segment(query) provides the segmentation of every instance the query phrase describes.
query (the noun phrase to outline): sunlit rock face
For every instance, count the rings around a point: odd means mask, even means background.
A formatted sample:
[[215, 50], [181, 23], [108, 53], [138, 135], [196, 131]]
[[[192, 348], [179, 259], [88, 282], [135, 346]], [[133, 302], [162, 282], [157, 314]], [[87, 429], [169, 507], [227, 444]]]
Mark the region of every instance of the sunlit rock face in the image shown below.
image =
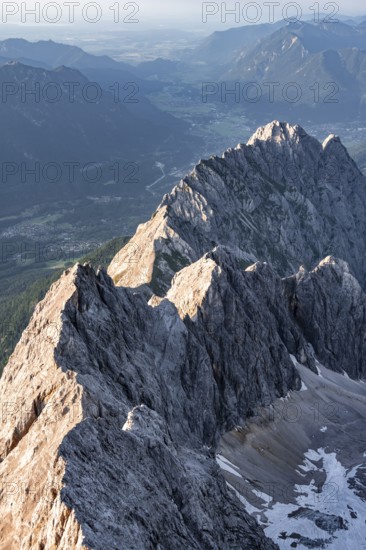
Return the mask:
[[[319, 381], [319, 364], [357, 380], [365, 377], [365, 296], [363, 291], [362, 236], [360, 228], [364, 222], [363, 178], [339, 141], [331, 136], [322, 146], [299, 128], [275, 122], [259, 130], [247, 144], [201, 164], [166, 197], [149, 223], [140, 226], [134, 238], [114, 259], [108, 271], [95, 271], [88, 265], [78, 265], [64, 273], [40, 303], [6, 367], [1, 383], [2, 422], [0, 428], [0, 513], [0, 549], [52, 548], [197, 549], [278, 549], [273, 533], [261, 527], [236, 490], [227, 485], [215, 457], [224, 433], [240, 433], [259, 408], [267, 410], [290, 393], [301, 395], [305, 385]], [[342, 169], [342, 181], [330, 183], [323, 172], [330, 150]], [[298, 166], [296, 178], [276, 162], [278, 158]], [[321, 253], [336, 244], [342, 259]]]
[[365, 199], [366, 180], [337, 137], [331, 134], [322, 144], [310, 136], [301, 127], [275, 121], [257, 130], [248, 143], [226, 151], [222, 156], [204, 160], [165, 197], [149, 222], [140, 226], [128, 246], [116, 255], [108, 271], [117, 285], [134, 286], [147, 283], [161, 296], [168, 290], [173, 274], [197, 259], [217, 245], [224, 245], [240, 250], [247, 262], [266, 261], [282, 276], [291, 275], [302, 265], [309, 269], [329, 255], [341, 258], [349, 263], [352, 272], [365, 289], [366, 275], [364, 264], [366, 224]]

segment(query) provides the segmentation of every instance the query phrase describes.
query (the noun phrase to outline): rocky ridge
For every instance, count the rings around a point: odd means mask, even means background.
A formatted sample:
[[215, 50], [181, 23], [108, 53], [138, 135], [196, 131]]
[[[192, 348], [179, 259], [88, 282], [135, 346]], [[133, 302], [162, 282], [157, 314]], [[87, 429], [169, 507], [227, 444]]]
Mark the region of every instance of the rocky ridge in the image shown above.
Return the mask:
[[338, 138], [332, 134], [322, 144], [310, 136], [300, 127], [274, 121], [256, 132], [246, 145], [239, 145], [234, 149], [229, 149], [221, 156], [204, 160], [165, 197], [149, 222], [140, 226], [128, 247], [119, 253], [111, 263], [109, 273], [117, 285], [134, 286], [149, 284], [155, 292], [163, 296], [168, 289], [173, 275], [183, 267], [197, 260], [215, 246], [224, 245], [240, 250], [249, 264], [258, 261], [268, 261], [281, 276], [292, 275], [303, 263], [309, 270], [324, 257], [331, 255], [347, 261], [364, 289], [366, 278], [364, 266], [366, 223], [366, 180]]
[[[277, 549], [227, 486], [214, 458], [221, 435], [244, 423], [257, 406], [268, 407], [276, 399], [302, 387], [297, 362], [317, 374], [317, 361], [357, 379], [365, 376], [365, 294], [351, 271], [363, 277], [362, 246], [356, 254], [362, 235], [356, 230], [364, 212], [363, 178], [339, 141], [332, 137], [322, 146], [298, 128], [276, 122], [257, 132], [247, 144], [201, 164], [165, 198], [150, 222], [139, 228], [133, 240], [113, 261], [108, 272], [78, 265], [65, 273], [39, 305], [6, 368], [0, 386], [3, 417], [0, 429], [0, 509], [4, 520], [0, 528], [0, 548], [141, 548]], [[310, 225], [310, 212], [318, 227], [308, 234], [310, 242], [304, 255], [308, 262], [333, 239], [350, 264], [329, 256], [310, 271], [303, 265], [295, 276], [290, 270], [295, 260], [284, 261], [289, 249], [300, 255], [304, 228]], [[316, 178], [314, 158], [324, 167], [328, 152], [334, 149], [345, 179], [335, 185]], [[295, 163], [302, 175], [291, 184], [284, 171], [280, 181], [269, 177], [270, 154]], [[253, 225], [263, 229], [262, 241], [275, 229], [280, 236], [274, 251], [268, 243], [261, 249]], [[342, 209], [339, 235], [333, 234], [333, 220]], [[307, 215], [301, 220], [293, 205], [303, 205]], [[270, 262], [254, 261], [270, 252]], [[338, 207], [331, 192], [344, 201]], [[324, 239], [312, 249], [321, 232]], [[340, 227], [348, 214], [347, 227]], [[264, 203], [272, 198], [272, 208]]]

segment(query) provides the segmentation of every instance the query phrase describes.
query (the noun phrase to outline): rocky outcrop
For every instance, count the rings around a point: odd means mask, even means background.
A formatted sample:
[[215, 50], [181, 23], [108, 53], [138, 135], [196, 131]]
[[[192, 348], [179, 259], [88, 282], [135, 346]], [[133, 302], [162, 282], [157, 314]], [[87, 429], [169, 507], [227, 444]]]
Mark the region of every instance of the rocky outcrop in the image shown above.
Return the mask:
[[[321, 219], [320, 212], [333, 203], [332, 194], [320, 193], [316, 207], [305, 195], [315, 194], [318, 183], [311, 174], [306, 187], [305, 159], [320, 159], [327, 148], [340, 146], [332, 137], [324, 148], [297, 127], [275, 124], [259, 131], [248, 144], [198, 166], [195, 172], [166, 197], [154, 216], [112, 262], [108, 273], [79, 265], [66, 272], [38, 306], [6, 368], [0, 386], [3, 420], [0, 427], [0, 511], [4, 519], [0, 527], [0, 548], [71, 548], [176, 549], [277, 549], [226, 485], [214, 458], [221, 435], [242, 424], [260, 407], [265, 407], [301, 386], [298, 365], [317, 374], [317, 359], [334, 370], [345, 370], [351, 377], [364, 377], [365, 295], [345, 262], [328, 257], [309, 273], [303, 266], [296, 275], [280, 278], [291, 267], [287, 246], [300, 251], [305, 239], [303, 231], [310, 218], [298, 222], [299, 214], [289, 197], [297, 198], [317, 225], [307, 237], [315, 246], [315, 238], [325, 237], [318, 248], [304, 253], [309, 262], [321, 249], [334, 224]], [[284, 174], [281, 186], [269, 174], [270, 151], [295, 160], [305, 171], [292, 187]], [[362, 201], [356, 208], [352, 193], [341, 208], [352, 214], [347, 226], [356, 243], [362, 240], [353, 226], [364, 211]], [[346, 230], [340, 229], [333, 239], [346, 248], [354, 270], [362, 273], [362, 266]], [[343, 157], [343, 165], [357, 193], [363, 181], [350, 159]], [[268, 235], [278, 230], [280, 236], [269, 262], [253, 261], [261, 254], [269, 254]], [[345, 202], [348, 189], [343, 183], [340, 193]], [[269, 195], [278, 207], [265, 205]], [[251, 176], [240, 170], [245, 164]]]
[[[2, 493], [0, 507], [4, 520], [1, 527], [1, 548], [184, 548], [275, 548], [228, 491], [214, 459], [214, 450], [220, 434], [246, 413], [244, 387], [248, 385], [264, 403], [299, 383], [299, 379], [282, 346], [281, 352], [286, 360], [276, 377], [269, 376], [270, 364], [257, 382], [251, 379], [246, 357], [237, 357], [232, 372], [231, 391], [215, 372], [209, 351], [201, 339], [214, 337], [203, 329], [191, 330], [189, 318], [183, 323], [173, 304], [167, 300], [150, 307], [141, 296], [127, 289], [116, 288], [103, 270], [97, 274], [89, 267], [77, 266], [58, 281], [40, 305], [7, 366], [1, 384], [1, 402], [10, 402], [0, 435]], [[235, 388], [234, 378], [241, 378], [241, 387]], [[273, 331], [273, 348], [280, 337]], [[276, 360], [266, 353], [274, 370]], [[257, 355], [264, 354], [257, 340]], [[225, 345], [229, 355], [232, 342]]]
[[[253, 414], [253, 406], [268, 405], [277, 397], [286, 395], [289, 389], [299, 389], [301, 383], [290, 354], [316, 372], [312, 350], [301, 331], [298, 314], [292, 314], [288, 306], [289, 286], [297, 285], [296, 294], [302, 296], [303, 272], [290, 280], [281, 280], [267, 264], [256, 264], [242, 270], [240, 257], [220, 247], [177, 274], [165, 299], [153, 297], [148, 305], [140, 293], [116, 287], [103, 270], [97, 274], [88, 266], [78, 266], [65, 274], [52, 288], [37, 310], [6, 368], [0, 389], [3, 412], [0, 439], [2, 492], [0, 506], [4, 519], [1, 528], [1, 548], [100, 548], [104, 547], [143, 548], [274, 548], [227, 489], [214, 460], [214, 452], [220, 436]], [[321, 265], [309, 275], [317, 289], [324, 283]]]
[[134, 286], [149, 283], [155, 293], [162, 295], [168, 290], [172, 276], [183, 267], [197, 260], [215, 246], [224, 245], [241, 250], [248, 262], [267, 261], [283, 276], [294, 274], [302, 264], [310, 269], [329, 254], [346, 260], [364, 289], [366, 284], [366, 274], [364, 266], [366, 223], [366, 180], [337, 137], [329, 136], [322, 144], [310, 136], [300, 127], [274, 121], [256, 132], [248, 143], [226, 151], [221, 158], [215, 157], [203, 161], [166, 196], [149, 222], [140, 226], [127, 248], [118, 253], [108, 271], [117, 285]]
[[351, 273], [348, 266], [344, 261], [331, 257], [327, 257], [311, 273], [303, 269], [295, 276], [287, 281], [290, 292], [290, 303], [293, 314], [307, 341], [311, 343], [320, 361], [329, 368], [337, 372], [347, 372], [352, 378], [359, 379], [366, 375], [366, 297], [359, 284]]

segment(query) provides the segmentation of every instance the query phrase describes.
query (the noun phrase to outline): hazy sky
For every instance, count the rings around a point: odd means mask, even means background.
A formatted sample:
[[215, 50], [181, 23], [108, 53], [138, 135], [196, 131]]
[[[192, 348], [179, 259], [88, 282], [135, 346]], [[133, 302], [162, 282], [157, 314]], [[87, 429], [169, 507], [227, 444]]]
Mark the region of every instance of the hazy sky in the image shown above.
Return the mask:
[[[283, 18], [283, 6], [287, 5], [285, 15], [300, 19], [312, 13], [312, 8], [315, 4], [315, 0], [288, 2], [281, 0], [270, 2], [272, 7], [268, 6], [269, 0], [252, 1], [220, 0], [213, 2], [203, 2], [199, 0], [137, 0], [133, 2], [126, 0], [97, 0], [94, 4], [97, 8], [91, 6], [88, 16], [93, 19], [99, 6], [100, 18], [96, 24], [90, 27], [97, 27], [112, 21], [115, 11], [110, 10], [112, 6], [119, 6], [118, 22], [128, 29], [156, 26], [167, 26], [187, 29], [224, 28], [251, 23], [263, 23]], [[326, 13], [329, 18], [338, 16], [357, 15], [363, 15], [366, 11], [361, 0], [342, 0], [336, 3], [325, 0], [317, 2], [320, 13]], [[4, 3], [0, 3], [0, 8], [2, 12], [2, 28], [13, 23], [34, 25], [34, 15], [21, 12], [23, 8], [11, 7], [4, 8]], [[40, 5], [42, 10], [49, 4], [48, 12], [42, 13], [38, 24], [47, 25], [47, 19], [56, 18], [55, 6], [56, 2], [60, 8], [60, 19], [58, 24], [68, 24], [69, 9], [62, 0], [50, 2], [46, 0], [41, 0]], [[83, 6], [94, 3], [87, 0], [78, 0], [79, 6], [75, 8], [75, 18], [74, 25], [85, 24], [85, 19], [82, 14]], [[32, 0], [25, 2], [8, 2], [14, 6], [26, 6], [29, 10], [36, 2]], [[236, 8], [236, 15], [225, 13]], [[140, 22], [134, 25], [128, 24], [131, 20]], [[8, 9], [8, 13], [4, 13], [4, 9]], [[50, 28], [56, 24], [49, 24]]]
[[[217, 11], [211, 15], [207, 15], [207, 24], [223, 25], [224, 11], [221, 7], [223, 3], [228, 11], [233, 9], [236, 4], [240, 6], [240, 19], [237, 23], [244, 24], [257, 17], [261, 17], [257, 22], [265, 22], [269, 19], [270, 8], [276, 19], [281, 19], [283, 6], [288, 5], [288, 15], [291, 16], [295, 15], [298, 8], [290, 4], [296, 4], [301, 7], [303, 14], [307, 14], [312, 13], [311, 8], [314, 4], [314, 0], [291, 2], [287, 2], [282, 0], [272, 1], [273, 8], [265, 5], [269, 1], [267, 0], [252, 2], [248, 0], [240, 2], [236, 0], [229, 0], [225, 2], [221, 0], [216, 0], [216, 2], [202, 2], [198, 0], [136, 0], [140, 7], [141, 15], [149, 19], [158, 20], [159, 18], [163, 21], [169, 20], [179, 22], [185, 21], [189, 20], [193, 25], [198, 25], [202, 23], [202, 16], [204, 12]], [[333, 11], [338, 11], [340, 16], [357, 15], [362, 15], [366, 14], [366, 7], [363, 7], [363, 0], [342, 0], [338, 2], [331, 2], [325, 0], [318, 2], [321, 13], [327, 13], [331, 17]], [[231, 23], [235, 25], [235, 16], [227, 14], [227, 24]], [[327, 11], [324, 9], [328, 3]], [[203, 4], [207, 5], [206, 9]], [[252, 3], [251, 7], [247, 6]], [[257, 3], [257, 7], [253, 6]]]

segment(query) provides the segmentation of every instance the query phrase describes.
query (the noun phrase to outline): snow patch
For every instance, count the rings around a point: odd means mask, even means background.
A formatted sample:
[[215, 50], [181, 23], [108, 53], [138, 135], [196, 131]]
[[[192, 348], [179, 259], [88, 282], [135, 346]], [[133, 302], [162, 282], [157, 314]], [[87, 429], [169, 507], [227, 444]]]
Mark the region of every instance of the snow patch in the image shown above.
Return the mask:
[[315, 361], [317, 372], [319, 377], [323, 378], [323, 375], [322, 377], [320, 366], [321, 366], [320, 364], [317, 360]]
[[234, 475], [242, 479], [242, 475], [238, 472], [238, 468], [224, 457], [221, 455], [217, 455], [216, 457], [216, 461], [218, 465], [219, 465], [221, 469]]
[[[348, 470], [337, 460], [336, 452], [327, 453], [322, 447], [317, 450], [310, 450], [305, 453], [303, 462], [299, 469], [308, 473], [318, 473], [324, 481], [321, 485], [313, 478], [305, 485], [295, 485], [294, 497], [295, 503], [272, 502], [270, 498], [265, 507], [253, 507], [235, 491], [238, 497], [252, 515], [259, 521], [268, 537], [278, 544], [281, 550], [291, 550], [296, 539], [298, 550], [304, 550], [309, 547], [301, 543], [300, 539], [290, 536], [296, 534], [312, 541], [321, 540], [313, 548], [323, 548], [329, 550], [341, 550], [357, 548], [366, 548], [365, 521], [365, 503], [352, 490], [350, 480], [355, 477], [361, 465]], [[313, 512], [320, 522], [310, 517]], [[300, 475], [305, 476], [300, 471], [296, 470]], [[259, 493], [263, 500], [263, 493]]]
[[[301, 366], [301, 364], [299, 363], [294, 355], [290, 354], [290, 358], [292, 362], [295, 367]], [[308, 389], [305, 383], [301, 379], [301, 386], [300, 391], [304, 391], [308, 390]]]
[[288, 400], [291, 396], [291, 392], [289, 392], [291, 391], [287, 392], [286, 396], [279, 398], [279, 400], [283, 402]]
[[233, 490], [237, 497], [244, 506], [248, 513], [254, 516], [258, 513], [258, 509], [253, 506], [236, 490], [230, 483], [226, 482], [227, 486], [231, 489]]

